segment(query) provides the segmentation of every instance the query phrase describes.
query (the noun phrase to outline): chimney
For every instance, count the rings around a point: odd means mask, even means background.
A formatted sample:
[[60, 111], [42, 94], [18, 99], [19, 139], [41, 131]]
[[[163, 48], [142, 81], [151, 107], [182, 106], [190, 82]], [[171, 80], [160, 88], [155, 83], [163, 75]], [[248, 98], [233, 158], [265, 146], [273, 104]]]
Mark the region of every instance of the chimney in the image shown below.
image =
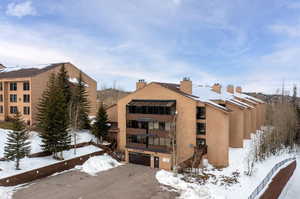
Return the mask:
[[147, 84], [144, 79], [140, 79], [140, 81], [139, 79], [137, 83], [136, 81], [136, 90], [139, 90], [145, 87]]
[[237, 94], [238, 93], [242, 93], [242, 87], [241, 86], [237, 86], [236, 89]]
[[180, 91], [181, 91], [190, 95], [192, 95], [192, 80], [191, 82], [190, 78], [186, 77], [185, 76], [181, 82], [180, 80]]
[[221, 87], [222, 87], [219, 83], [215, 83], [212, 87], [212, 91], [219, 93], [221, 93]]
[[230, 94], [234, 94], [234, 86], [232, 85], [228, 85], [227, 88], [227, 92], [232, 93]]

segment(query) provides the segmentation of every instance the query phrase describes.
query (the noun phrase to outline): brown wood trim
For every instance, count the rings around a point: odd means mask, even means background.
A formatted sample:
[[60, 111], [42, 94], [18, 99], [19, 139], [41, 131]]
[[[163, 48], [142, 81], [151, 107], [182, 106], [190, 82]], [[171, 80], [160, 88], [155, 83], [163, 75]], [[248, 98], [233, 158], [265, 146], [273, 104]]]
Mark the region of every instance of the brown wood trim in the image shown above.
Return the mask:
[[136, 135], [141, 134], [146, 134], [146, 129], [131, 128], [126, 128], [126, 134]]
[[166, 115], [150, 114], [133, 114], [127, 113], [126, 117], [127, 121], [130, 120], [137, 120], [143, 118], [150, 118], [156, 121], [159, 121], [172, 122], [174, 118], [174, 115]]

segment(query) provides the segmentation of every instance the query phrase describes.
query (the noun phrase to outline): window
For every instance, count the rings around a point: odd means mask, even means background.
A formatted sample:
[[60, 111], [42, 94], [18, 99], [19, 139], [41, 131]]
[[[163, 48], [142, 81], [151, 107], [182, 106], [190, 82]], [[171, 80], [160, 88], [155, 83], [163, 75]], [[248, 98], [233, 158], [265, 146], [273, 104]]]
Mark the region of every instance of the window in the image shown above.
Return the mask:
[[30, 102], [30, 95], [28, 94], [24, 94], [23, 97], [23, 102], [26, 103]]
[[3, 113], [3, 106], [1, 104], [0, 109], [0, 113]]
[[23, 90], [30, 90], [30, 83], [28, 82], [24, 82], [23, 85]]
[[4, 83], [0, 82], [0, 91], [4, 90], [3, 89], [3, 84]]
[[15, 94], [10, 94], [10, 102], [17, 102], [17, 95]]
[[165, 129], [166, 131], [170, 131], [171, 129], [171, 123], [167, 122], [166, 124], [165, 122]]
[[206, 133], [206, 127], [205, 123], [197, 123], [197, 135], [205, 135]]
[[12, 91], [16, 91], [17, 89], [17, 83], [15, 82], [11, 82], [10, 85], [10, 90]]
[[196, 145], [199, 147], [207, 145], [206, 144], [206, 140], [204, 139], [200, 138], [196, 140]]
[[224, 104], [218, 104], [221, 106], [226, 107], [226, 105]]
[[23, 106], [23, 114], [25, 115], [29, 115], [30, 113], [30, 107], [25, 106], [24, 108]]
[[165, 130], [165, 123], [163, 122], [159, 122], [159, 130]]
[[171, 107], [159, 106], [128, 106], [128, 109], [129, 113], [133, 114], [137, 113], [138, 114], [155, 114], [166, 115], [170, 115], [171, 113]]
[[159, 122], [154, 122], [154, 129], [159, 129]]
[[3, 96], [4, 95], [0, 94], [0, 102], [3, 102]]
[[11, 114], [15, 114], [19, 111], [18, 110], [17, 106], [10, 106], [10, 112]]
[[145, 136], [137, 135], [127, 135], [127, 143], [131, 143], [142, 144], [146, 144], [146, 138]]
[[158, 146], [165, 146], [169, 147], [171, 146], [171, 142], [170, 138], [154, 137], [150, 137], [148, 138], [149, 142], [149, 145]]
[[197, 119], [205, 119], [206, 117], [206, 111], [205, 107], [197, 107], [197, 116], [196, 114]]

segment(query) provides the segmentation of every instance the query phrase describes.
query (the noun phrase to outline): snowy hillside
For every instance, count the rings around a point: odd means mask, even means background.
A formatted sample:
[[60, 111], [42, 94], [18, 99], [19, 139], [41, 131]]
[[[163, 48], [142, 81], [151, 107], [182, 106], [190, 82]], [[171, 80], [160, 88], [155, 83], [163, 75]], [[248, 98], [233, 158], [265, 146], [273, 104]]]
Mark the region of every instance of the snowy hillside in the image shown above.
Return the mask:
[[156, 177], [158, 181], [162, 184], [170, 186], [178, 190], [181, 194], [180, 198], [189, 199], [207, 198], [222, 199], [229, 198], [234, 199], [247, 198], [272, 168], [277, 163], [292, 156], [286, 152], [279, 153], [275, 156], [270, 157], [266, 161], [260, 162], [255, 165], [255, 170], [253, 176], [247, 176], [244, 172], [246, 169], [246, 159], [250, 146], [251, 140], [244, 140], [244, 148], [238, 149], [230, 148], [229, 155], [229, 167], [219, 170], [209, 166], [204, 172], [205, 174], [201, 176], [201, 180], [193, 178], [189, 178], [181, 174], [175, 175], [174, 173], [162, 170], [157, 172]]

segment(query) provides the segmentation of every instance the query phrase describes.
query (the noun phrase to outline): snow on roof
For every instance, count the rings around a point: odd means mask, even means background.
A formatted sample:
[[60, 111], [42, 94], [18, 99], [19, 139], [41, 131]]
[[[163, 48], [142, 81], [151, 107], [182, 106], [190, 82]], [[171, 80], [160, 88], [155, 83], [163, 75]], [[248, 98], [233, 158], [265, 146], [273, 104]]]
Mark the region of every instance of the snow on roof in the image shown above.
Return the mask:
[[239, 94], [243, 96], [244, 96], [244, 97], [256, 102], [262, 103], [266, 103], [265, 102], [257, 98], [246, 94], [240, 93]]
[[[71, 77], [67, 80], [70, 80], [68, 81], [74, 84], [78, 84], [79, 83], [78, 78], [71, 78]], [[89, 87], [89, 85], [83, 82], [85, 87]]]
[[206, 102], [219, 108], [226, 110], [228, 110], [228, 108], [222, 106], [212, 101], [215, 100], [219, 100], [232, 103], [240, 107], [244, 108], [248, 108], [249, 106], [245, 103], [238, 101], [240, 100], [235, 99], [234, 95], [230, 93], [225, 90], [221, 90], [221, 93], [218, 93], [212, 90], [211, 87], [207, 86], [194, 86], [193, 89], [193, 95], [197, 97], [194, 97], [194, 99], [201, 101]]

